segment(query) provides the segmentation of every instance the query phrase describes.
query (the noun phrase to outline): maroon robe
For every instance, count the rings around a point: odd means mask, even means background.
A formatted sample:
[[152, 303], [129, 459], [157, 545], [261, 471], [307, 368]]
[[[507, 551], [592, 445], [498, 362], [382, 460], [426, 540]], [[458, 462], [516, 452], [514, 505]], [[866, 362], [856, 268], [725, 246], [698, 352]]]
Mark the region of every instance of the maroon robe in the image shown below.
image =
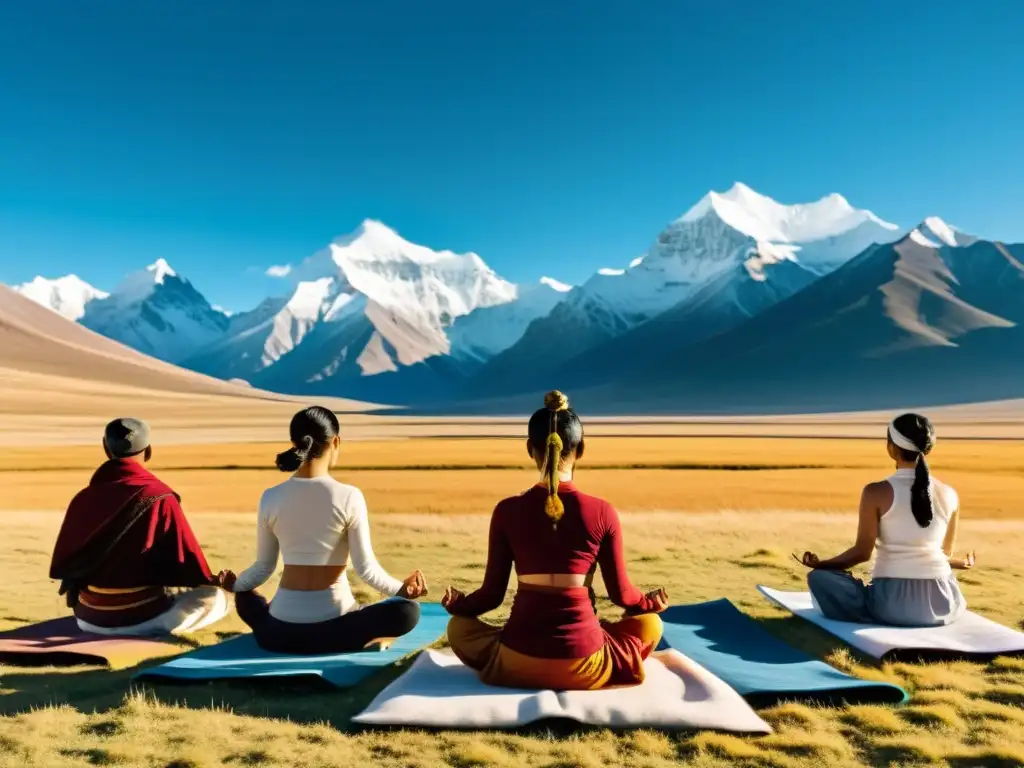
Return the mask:
[[66, 593], [77, 617], [91, 624], [108, 627], [129, 626], [153, 618], [169, 608], [173, 600], [167, 587], [193, 587], [212, 584], [214, 580], [202, 551], [181, 509], [179, 497], [140, 463], [133, 460], [110, 460], [98, 469], [87, 487], [78, 493], [69, 506], [55, 545], [49, 578], [62, 580], [61, 595]]

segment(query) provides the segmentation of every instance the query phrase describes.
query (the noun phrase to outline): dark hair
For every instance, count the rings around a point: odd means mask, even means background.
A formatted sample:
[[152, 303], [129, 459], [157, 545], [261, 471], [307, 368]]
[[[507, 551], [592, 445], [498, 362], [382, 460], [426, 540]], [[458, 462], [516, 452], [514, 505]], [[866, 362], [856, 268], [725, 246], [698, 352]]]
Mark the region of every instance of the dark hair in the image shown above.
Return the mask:
[[583, 441], [583, 428], [580, 419], [569, 406], [568, 398], [562, 393], [556, 390], [545, 395], [543, 408], [535, 412], [529, 421], [528, 437], [535, 454], [545, 453], [544, 471], [548, 487], [548, 496], [545, 506], [546, 513], [556, 526], [564, 513], [564, 507], [558, 495], [558, 472], [560, 461], [576, 452]]
[[930, 471], [925, 457], [935, 445], [935, 429], [928, 418], [914, 413], [907, 413], [896, 418], [893, 423], [893, 427], [916, 447], [915, 452], [894, 444], [890, 435], [889, 439], [905, 461], [915, 463], [915, 479], [911, 489], [911, 509], [915, 519], [921, 527], [928, 527], [933, 519], [933, 509], [930, 488]]
[[279, 454], [276, 459], [278, 469], [285, 472], [295, 472], [307, 461], [320, 457], [329, 444], [340, 432], [340, 424], [335, 414], [329, 409], [319, 406], [311, 406], [295, 414], [291, 421], [289, 429], [293, 447]]

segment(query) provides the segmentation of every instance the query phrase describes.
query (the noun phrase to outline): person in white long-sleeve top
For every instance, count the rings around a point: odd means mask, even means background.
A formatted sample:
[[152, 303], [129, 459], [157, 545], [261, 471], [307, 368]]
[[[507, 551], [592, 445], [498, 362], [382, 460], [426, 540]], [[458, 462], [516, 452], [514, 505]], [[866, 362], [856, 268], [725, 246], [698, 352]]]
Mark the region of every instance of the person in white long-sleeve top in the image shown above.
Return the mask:
[[[340, 452], [340, 426], [334, 412], [315, 405], [296, 414], [289, 426], [293, 447], [276, 457], [278, 469], [295, 473], [288, 480], [265, 491], [259, 504], [256, 561], [238, 576], [228, 570], [218, 574], [219, 585], [234, 592], [239, 615], [252, 629], [258, 645], [275, 652], [320, 654], [356, 651], [380, 640], [402, 636], [414, 628], [421, 612], [414, 600], [427, 592], [423, 574], [417, 570], [402, 582], [392, 577], [378, 564], [372, 548], [366, 502], [360, 489], [336, 481], [329, 473]], [[374, 589], [392, 598], [361, 607], [353, 597], [346, 572], [350, 556], [357, 575]], [[286, 564], [277, 593], [270, 603], [255, 591], [272, 577], [280, 555]]]

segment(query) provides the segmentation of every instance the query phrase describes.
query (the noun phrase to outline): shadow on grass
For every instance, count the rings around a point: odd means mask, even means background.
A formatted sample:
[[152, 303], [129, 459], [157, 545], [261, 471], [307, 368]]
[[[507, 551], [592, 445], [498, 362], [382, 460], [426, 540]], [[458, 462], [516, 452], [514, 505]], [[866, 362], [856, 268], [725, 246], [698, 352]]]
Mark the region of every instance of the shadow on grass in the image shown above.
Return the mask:
[[[143, 667], [115, 672], [99, 669], [73, 670], [67, 669], [37, 674], [4, 674], [3, 684], [8, 693], [0, 697], [0, 715], [7, 716], [26, 713], [40, 707], [67, 705], [85, 714], [104, 715], [113, 718], [85, 727], [88, 733], [103, 736], [114, 736], [123, 728], [114, 718], [125, 702], [125, 696], [137, 691], [161, 704], [195, 710], [226, 709], [238, 715], [276, 719], [304, 725], [326, 725], [344, 733], [406, 731], [407, 727], [352, 724], [351, 718], [363, 710], [381, 690], [406, 671], [416, 658], [415, 654], [395, 665], [381, 670], [352, 688], [338, 689], [316, 677], [231, 680], [169, 684], [146, 681], [133, 682], [130, 677]], [[608, 727], [587, 725], [566, 719], [547, 719], [511, 729], [500, 729], [501, 733], [545, 740], [572, 740], [588, 734], [607, 732]], [[68, 750], [64, 755], [82, 758], [94, 765], [108, 764], [102, 750]], [[676, 737], [688, 741], [694, 734], [684, 732]], [[245, 763], [244, 756], [235, 756], [235, 762]], [[315, 741], [317, 737], [303, 735], [299, 737]], [[489, 729], [473, 728], [467, 733]], [[630, 732], [634, 728], [613, 729]], [[430, 729], [452, 731], [457, 728]]]
[[1021, 764], [1020, 759], [1013, 756], [991, 755], [983, 755], [978, 757], [948, 758], [947, 763], [953, 768], [1018, 768]]
[[416, 656], [412, 656], [395, 665], [381, 670], [352, 688], [338, 689], [316, 677], [276, 678], [253, 678], [244, 680], [204, 681], [171, 684], [131, 680], [132, 676], [144, 667], [114, 671], [92, 668], [62, 668], [36, 672], [7, 667], [2, 678], [3, 693], [0, 697], [0, 715], [8, 716], [26, 713], [42, 707], [66, 705], [86, 714], [108, 714], [122, 708], [127, 694], [140, 692], [160, 704], [198, 710], [227, 709], [237, 714], [286, 720], [302, 724], [327, 724], [341, 731], [355, 731], [361, 729], [348, 721], [365, 708], [376, 694], [406, 670]]
[[[339, 690], [316, 677], [276, 678], [186, 682], [132, 681], [133, 675], [146, 666], [154, 666], [158, 661], [131, 669], [114, 671], [96, 668], [51, 668], [35, 671], [10, 667], [3, 670], [0, 715], [17, 715], [48, 706], [69, 706], [85, 714], [111, 715], [124, 707], [126, 694], [139, 692], [161, 704], [197, 710], [225, 709], [240, 715], [278, 719], [306, 725], [324, 724], [346, 733], [383, 729], [350, 723], [350, 719], [363, 710], [382, 689], [409, 668], [416, 654], [396, 664], [382, 669], [354, 687]], [[877, 661], [853, 652], [833, 636], [792, 615], [756, 619], [766, 630], [792, 646], [814, 657], [825, 658], [839, 650], [847, 651], [858, 664], [877, 667]], [[606, 729], [592, 728], [569, 721], [550, 720], [503, 732], [529, 737], [563, 739]], [[96, 728], [115, 727], [100, 723]]]
[[853, 662], [860, 666], [880, 668], [881, 664], [878, 660], [847, 645], [833, 635], [807, 621], [791, 615], [775, 617], [759, 617], [755, 619], [762, 627], [792, 647], [827, 662], [828, 658], [837, 653], [847, 654]]

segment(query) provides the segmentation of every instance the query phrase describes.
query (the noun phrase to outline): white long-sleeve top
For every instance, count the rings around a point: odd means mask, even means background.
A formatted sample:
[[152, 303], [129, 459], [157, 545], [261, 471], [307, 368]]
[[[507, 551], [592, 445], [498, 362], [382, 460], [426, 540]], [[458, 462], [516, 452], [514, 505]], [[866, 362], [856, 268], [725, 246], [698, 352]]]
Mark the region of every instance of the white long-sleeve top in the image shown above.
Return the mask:
[[[328, 475], [312, 478], [294, 477], [265, 491], [259, 505], [257, 532], [257, 560], [237, 578], [234, 591], [238, 592], [252, 590], [264, 584], [273, 574], [280, 554], [286, 565], [348, 565], [350, 555], [356, 572], [370, 587], [390, 596], [396, 595], [403, 584], [388, 574], [377, 562], [371, 544], [367, 508], [364, 496], [358, 488], [340, 483]], [[342, 577], [347, 587], [347, 572]]]

